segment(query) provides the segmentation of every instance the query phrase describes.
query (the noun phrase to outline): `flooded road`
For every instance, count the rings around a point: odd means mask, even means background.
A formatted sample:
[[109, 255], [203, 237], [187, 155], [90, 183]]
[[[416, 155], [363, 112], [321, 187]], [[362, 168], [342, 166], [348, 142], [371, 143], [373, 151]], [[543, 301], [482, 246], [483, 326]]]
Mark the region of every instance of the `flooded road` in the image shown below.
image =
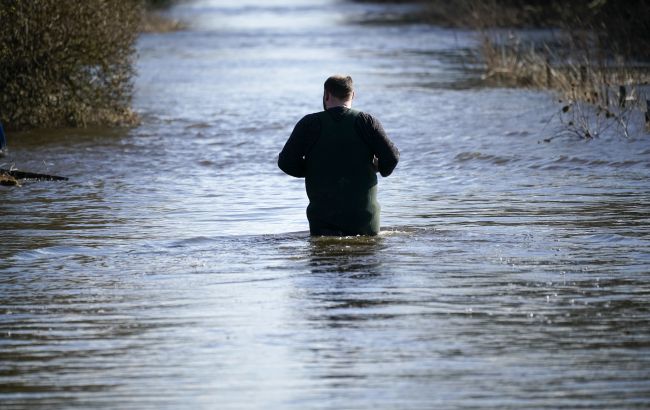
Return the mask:
[[[542, 142], [558, 133], [554, 98], [542, 92], [475, 87], [481, 72], [468, 59], [476, 40], [470, 33], [418, 25], [374, 26], [357, 23], [386, 10], [382, 7], [318, 0], [221, 2], [208, 0], [183, 3], [171, 12], [191, 25], [186, 32], [143, 35], [139, 40], [135, 106], [143, 123], [134, 129], [37, 131], [8, 135], [10, 155], [0, 161], [28, 170], [69, 176], [68, 183], [31, 183], [19, 188], [0, 187], [0, 407], [4, 409], [103, 408], [465, 409], [647, 408], [650, 398], [650, 137], [624, 139], [610, 135], [588, 142], [565, 138]], [[276, 166], [277, 155], [298, 119], [321, 108], [322, 83], [328, 75], [341, 72], [353, 76], [358, 92], [354, 107], [377, 116], [403, 155], [394, 175], [379, 181], [383, 234], [373, 238], [309, 238], [303, 181], [284, 175]]]

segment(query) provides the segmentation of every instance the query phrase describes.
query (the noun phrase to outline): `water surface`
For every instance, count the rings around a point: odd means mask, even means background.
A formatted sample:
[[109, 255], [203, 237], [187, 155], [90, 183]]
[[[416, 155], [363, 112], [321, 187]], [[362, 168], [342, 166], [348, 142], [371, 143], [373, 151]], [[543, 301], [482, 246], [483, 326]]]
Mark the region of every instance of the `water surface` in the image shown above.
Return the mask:
[[[185, 32], [143, 35], [139, 40], [135, 106], [143, 123], [134, 129], [38, 131], [9, 135], [11, 155], [1, 161], [24, 169], [70, 176], [69, 183], [31, 183], [18, 189], [0, 187], [0, 403], [2, 408], [293, 408], [297, 409], [438, 408], [646, 408], [650, 400], [650, 181], [650, 139], [606, 135], [592, 142], [563, 138], [542, 142], [558, 133], [554, 98], [543, 92], [475, 87], [481, 72], [469, 57], [476, 40], [470, 33], [418, 25], [376, 27], [355, 22], [384, 11], [384, 7], [320, 0], [223, 2], [208, 0], [182, 3], [172, 13], [192, 24]], [[378, 116], [403, 155], [393, 176], [379, 180], [383, 233], [375, 238], [309, 238], [303, 181], [283, 175], [276, 165], [277, 155], [296, 122], [305, 114], [319, 110], [323, 79], [335, 72], [351, 73], [358, 87], [355, 107]]]

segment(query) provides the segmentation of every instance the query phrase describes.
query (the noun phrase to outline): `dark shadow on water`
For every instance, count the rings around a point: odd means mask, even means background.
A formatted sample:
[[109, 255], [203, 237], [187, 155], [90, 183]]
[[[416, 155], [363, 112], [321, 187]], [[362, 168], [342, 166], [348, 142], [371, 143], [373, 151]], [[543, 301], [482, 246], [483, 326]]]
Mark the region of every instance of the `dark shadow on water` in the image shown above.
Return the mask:
[[336, 273], [351, 277], [380, 275], [383, 263], [379, 254], [381, 250], [385, 248], [384, 238], [380, 236], [374, 237], [359, 237], [310, 237], [309, 242], [309, 263], [312, 273]]

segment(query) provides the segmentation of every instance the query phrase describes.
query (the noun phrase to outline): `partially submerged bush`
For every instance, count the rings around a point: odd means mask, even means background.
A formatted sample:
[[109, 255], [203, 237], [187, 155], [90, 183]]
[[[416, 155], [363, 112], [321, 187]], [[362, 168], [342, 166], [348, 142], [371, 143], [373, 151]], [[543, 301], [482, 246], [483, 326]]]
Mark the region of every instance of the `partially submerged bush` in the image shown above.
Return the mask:
[[[628, 126], [632, 118], [640, 118], [633, 113], [647, 110], [647, 85], [650, 80], [650, 72], [647, 63], [650, 59], [650, 3], [632, 0], [623, 4], [604, 0], [559, 5], [555, 0], [548, 4], [546, 9], [532, 8], [530, 14], [541, 18], [540, 22], [557, 29], [551, 38], [526, 38], [512, 32], [504, 36], [504, 30], [493, 29], [502, 25], [496, 9], [485, 9], [485, 3], [475, 7], [475, 17], [483, 17], [480, 24], [483, 40], [481, 51], [487, 70], [485, 78], [490, 82], [557, 90], [563, 108], [558, 113], [572, 135], [588, 139], [594, 138], [615, 127], [619, 135], [630, 137]], [[518, 3], [502, 0], [494, 3]]]
[[81, 126], [92, 124], [116, 124], [133, 122], [135, 117], [131, 110], [133, 63], [134, 48], [140, 22], [142, 5], [139, 0], [85, 0], [80, 2], [71, 0], [0, 0], [0, 121], [12, 129], [35, 127]]
[[595, 138], [608, 129], [616, 128], [622, 136], [631, 137], [628, 128], [632, 118], [644, 120], [639, 113], [644, 111], [646, 128], [650, 132], [650, 2], [646, 0], [582, 0], [571, 2], [560, 0], [459, 0], [451, 2], [444, 0], [353, 0], [376, 2], [416, 3], [421, 5], [416, 14], [404, 17], [405, 22], [417, 21], [446, 26], [471, 28], [479, 33], [481, 41], [478, 51], [486, 71], [483, 78], [488, 84], [552, 89], [558, 93], [561, 106], [558, 112], [569, 133], [586, 139]]

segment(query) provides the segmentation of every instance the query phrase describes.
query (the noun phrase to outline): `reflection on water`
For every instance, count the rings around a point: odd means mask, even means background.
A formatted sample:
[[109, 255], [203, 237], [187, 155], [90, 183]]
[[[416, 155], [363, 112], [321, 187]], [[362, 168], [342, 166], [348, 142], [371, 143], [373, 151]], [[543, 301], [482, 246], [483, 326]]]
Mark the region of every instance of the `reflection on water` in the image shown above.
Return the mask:
[[[136, 129], [38, 131], [9, 135], [10, 156], [2, 159], [3, 165], [68, 176], [69, 183], [31, 183], [19, 189], [0, 187], [0, 407], [5, 408], [423, 408], [643, 408], [650, 400], [650, 296], [649, 139], [622, 140], [612, 135], [587, 143], [558, 138], [543, 144], [558, 128], [549, 118], [556, 108], [548, 95], [531, 91], [471, 88], [478, 76], [466, 59], [475, 40], [469, 33], [418, 26], [378, 27], [353, 23], [390, 8], [327, 1], [222, 2], [206, 0], [182, 3], [172, 12], [194, 24], [187, 32], [145, 35], [140, 39], [136, 104], [144, 122]], [[383, 232], [376, 238], [309, 238], [303, 181], [285, 176], [276, 166], [276, 157], [297, 119], [318, 109], [323, 79], [335, 72], [349, 72], [358, 84], [356, 107], [377, 115], [403, 154], [395, 174], [379, 182]]]
[[376, 237], [347, 237], [339, 238], [319, 237], [310, 239], [310, 265], [314, 274], [330, 272], [337, 272], [347, 275], [379, 275], [382, 267], [382, 263], [377, 254], [382, 249], [383, 236]]

